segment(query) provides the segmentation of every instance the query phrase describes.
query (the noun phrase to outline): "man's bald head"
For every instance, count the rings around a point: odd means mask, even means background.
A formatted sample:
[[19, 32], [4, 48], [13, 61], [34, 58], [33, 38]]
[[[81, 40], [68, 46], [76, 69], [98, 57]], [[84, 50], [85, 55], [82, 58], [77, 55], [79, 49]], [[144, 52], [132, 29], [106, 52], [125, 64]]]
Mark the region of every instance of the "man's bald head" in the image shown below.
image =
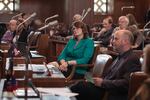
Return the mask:
[[9, 25], [10, 31], [14, 32], [16, 30], [17, 26], [17, 21], [13, 19], [11, 21], [10, 19]]
[[132, 46], [134, 39], [132, 32], [128, 30], [119, 30], [118, 32], [120, 33], [118, 34], [122, 36], [120, 37], [124, 40], [127, 40]]
[[75, 14], [73, 18], [74, 23], [76, 21], [81, 21], [82, 20], [82, 16], [79, 14]]
[[133, 36], [133, 35], [130, 31], [126, 30], [119, 30], [117, 31], [113, 34], [112, 44], [115, 51], [116, 50], [118, 53], [122, 53], [129, 50], [129, 48], [130, 50], [134, 39]]

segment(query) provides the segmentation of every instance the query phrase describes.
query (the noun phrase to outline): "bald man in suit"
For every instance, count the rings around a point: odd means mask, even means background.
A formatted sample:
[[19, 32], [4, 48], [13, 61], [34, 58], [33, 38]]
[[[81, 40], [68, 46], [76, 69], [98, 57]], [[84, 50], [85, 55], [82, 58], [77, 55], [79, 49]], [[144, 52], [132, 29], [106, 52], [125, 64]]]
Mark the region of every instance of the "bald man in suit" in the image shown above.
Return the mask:
[[114, 50], [119, 53], [119, 55], [113, 63], [101, 77], [93, 77], [94, 82], [93, 83], [87, 82], [80, 82], [72, 86], [71, 89], [74, 92], [79, 93], [78, 97], [77, 95], [77, 100], [91, 100], [91, 98], [94, 100], [102, 100], [105, 93], [106, 92], [108, 93], [107, 100], [127, 100], [128, 91], [129, 85], [130, 74], [133, 72], [141, 70], [141, 65], [138, 57], [133, 51], [131, 47], [132, 47], [132, 43], [134, 39], [132, 34], [130, 31], [126, 30], [118, 30], [120, 31], [116, 31], [113, 35], [112, 43], [113, 47]]

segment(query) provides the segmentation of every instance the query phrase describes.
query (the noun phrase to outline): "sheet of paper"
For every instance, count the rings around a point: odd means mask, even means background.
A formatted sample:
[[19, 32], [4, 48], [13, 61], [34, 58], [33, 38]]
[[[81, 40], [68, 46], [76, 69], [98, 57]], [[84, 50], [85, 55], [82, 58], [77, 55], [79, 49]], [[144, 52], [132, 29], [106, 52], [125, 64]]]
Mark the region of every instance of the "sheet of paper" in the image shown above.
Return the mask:
[[62, 96], [69, 97], [73, 97], [79, 94], [75, 93], [73, 93], [68, 89], [70, 88], [37, 88], [39, 91], [40, 92], [44, 94], [45, 95], [51, 95]]
[[[26, 96], [25, 95], [25, 89], [23, 88], [18, 88], [17, 90], [13, 91], [14, 95], [20, 97]], [[28, 92], [28, 96], [37, 96], [37, 95], [34, 91], [33, 89], [29, 88], [28, 87], [28, 91], [26, 92]]]
[[94, 83], [94, 81], [91, 73], [86, 73], [85, 75], [85, 79], [89, 82]]

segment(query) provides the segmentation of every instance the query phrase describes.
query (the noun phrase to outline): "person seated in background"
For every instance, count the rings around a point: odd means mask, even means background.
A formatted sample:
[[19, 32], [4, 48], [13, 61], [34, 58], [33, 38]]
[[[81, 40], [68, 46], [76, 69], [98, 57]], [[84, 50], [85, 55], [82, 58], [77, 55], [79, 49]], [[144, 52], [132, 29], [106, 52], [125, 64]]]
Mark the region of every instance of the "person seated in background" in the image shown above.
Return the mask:
[[125, 16], [120, 16], [118, 20], [118, 24], [119, 26], [114, 29], [113, 33], [114, 33], [118, 30], [120, 30], [127, 29], [129, 24], [129, 19]]
[[[112, 38], [113, 36], [113, 35], [116, 31], [121, 30], [126, 30], [128, 28], [129, 20], [126, 16], [120, 16], [118, 20], [118, 24], [119, 26], [114, 29], [113, 31]], [[111, 38], [110, 43], [110, 45], [108, 46], [112, 47], [112, 43], [111, 45], [112, 40]]]
[[16, 20], [10, 20], [9, 24], [9, 28], [8, 29], [3, 36], [1, 40], [1, 42], [10, 43], [12, 42], [13, 38], [15, 35], [16, 34], [17, 22]]
[[143, 62], [142, 71], [144, 71], [144, 74], [145, 72], [148, 77], [148, 80], [147, 78], [138, 90], [135, 95], [132, 99], [133, 100], [150, 100], [150, 94], [149, 96], [150, 92], [150, 63], [149, 59], [150, 55], [150, 45], [146, 45], [146, 46], [143, 51], [143, 55], [144, 57]]
[[79, 14], [75, 14], [73, 17], [73, 22], [80, 21], [82, 21], [82, 16]]
[[[73, 21], [71, 26], [68, 31], [69, 36], [66, 37], [68, 38], [72, 37], [73, 33], [72, 29], [74, 22], [78, 22], [79, 21], [83, 22], [82, 19], [83, 15], [82, 17], [80, 14], [75, 14], [73, 17]], [[87, 24], [84, 25], [86, 25], [89, 37], [91, 37], [90, 28]]]
[[133, 72], [141, 70], [141, 64], [139, 60], [139, 57], [133, 52], [132, 48], [133, 36], [131, 32], [127, 30], [117, 30], [113, 35], [112, 45], [114, 50], [119, 53], [119, 55], [110, 67], [105, 71], [101, 77], [93, 77], [93, 83], [89, 82], [86, 82], [82, 81], [74, 85], [70, 88], [72, 92], [79, 93], [78, 97], [77, 95], [77, 100], [91, 100], [91, 98], [94, 100], [102, 100], [106, 91], [107, 95], [107, 100], [127, 100], [128, 91], [129, 85], [130, 74]]
[[[105, 17], [107, 18], [103, 19], [103, 23], [102, 24], [103, 26], [101, 30], [99, 31], [101, 32], [96, 32], [97, 35], [94, 40], [103, 42], [101, 44], [105, 47], [107, 47], [109, 45], [111, 36], [114, 29], [113, 25], [113, 21], [112, 17], [108, 16], [110, 17]], [[93, 34], [95, 34], [94, 32]]]
[[130, 14], [126, 16], [123, 16], [119, 17], [118, 24], [120, 25], [114, 29], [113, 33], [118, 30], [126, 29], [132, 32], [132, 33], [134, 37], [134, 41], [132, 45], [132, 48], [136, 49], [140, 49], [142, 45], [143, 39], [143, 35], [138, 29], [137, 22], [135, 20], [134, 16]]
[[[73, 17], [72, 25], [74, 22], [82, 21], [82, 16], [79, 14], [75, 14]], [[72, 26], [71, 26], [68, 31], [68, 35], [69, 35], [68, 37], [69, 39], [71, 34], [71, 38], [73, 33], [72, 30]]]
[[[17, 41], [21, 43], [27, 43], [27, 39], [29, 34], [30, 34], [31, 31], [33, 31], [33, 26], [32, 28], [33, 20], [32, 19], [27, 21], [23, 24], [22, 24], [19, 30], [22, 30], [17, 33], [18, 35], [19, 33], [19, 37]], [[27, 19], [30, 15], [28, 14], [23, 13], [18, 19], [20, 22], [21, 23]]]
[[[93, 40], [88, 37], [88, 34], [86, 26], [83, 22], [79, 21], [78, 22], [74, 22], [73, 25], [73, 29], [72, 27], [73, 33], [73, 38], [71, 38], [67, 44], [64, 49], [61, 53], [58, 58], [58, 62], [52, 62], [48, 64], [52, 64], [60, 69], [66, 77], [68, 76], [71, 70], [71, 66], [78, 64], [87, 64], [91, 58], [93, 54], [94, 50], [94, 44]], [[86, 73], [87, 69], [88, 68], [82, 67], [77, 67], [73, 79], [78, 79], [83, 78], [85, 73]]]
[[126, 15], [129, 20], [128, 28], [127, 29], [131, 31], [133, 34], [134, 38], [134, 42], [132, 48], [137, 49], [142, 49], [142, 42], [144, 41], [144, 37], [142, 33], [139, 31], [138, 24], [133, 14], [128, 14]]
[[138, 24], [134, 16], [134, 15], [129, 13], [129, 14], [126, 15], [126, 16], [129, 20], [129, 24], [128, 25], [129, 27], [133, 27], [134, 29], [138, 29]]

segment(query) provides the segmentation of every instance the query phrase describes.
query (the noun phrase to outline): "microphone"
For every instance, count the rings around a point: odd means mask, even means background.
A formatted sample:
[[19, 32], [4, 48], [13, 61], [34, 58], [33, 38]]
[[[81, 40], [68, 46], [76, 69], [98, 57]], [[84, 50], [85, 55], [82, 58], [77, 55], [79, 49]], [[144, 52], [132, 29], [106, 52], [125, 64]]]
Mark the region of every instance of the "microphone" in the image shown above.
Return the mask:
[[136, 7], [134, 6], [125, 6], [121, 7], [121, 8], [122, 12], [124, 9], [134, 9]]
[[11, 18], [11, 19], [15, 19], [17, 17], [21, 16], [23, 14], [21, 13], [20, 13], [16, 15]]
[[144, 26], [143, 30], [144, 29], [150, 24], [150, 21], [148, 21]]
[[82, 15], [81, 16], [83, 17], [85, 13], [85, 8], [82, 12]]
[[91, 8], [88, 8], [86, 12], [83, 16], [81, 20], [82, 21], [87, 15], [91, 10]]
[[27, 21], [36, 16], [37, 14], [35, 12], [33, 13], [21, 23], [17, 26], [17, 31], [19, 27]]
[[51, 19], [55, 18], [59, 16], [57, 13], [56, 15], [54, 15], [45, 19], [45, 25], [46, 23], [49, 19]]
[[23, 21], [23, 23], [24, 23], [30, 19], [36, 16], [37, 14], [35, 12], [31, 14], [28, 18]]
[[52, 26], [58, 24], [58, 22], [59, 21], [55, 20], [51, 22], [50, 22], [46, 25], [38, 29], [38, 31], [40, 31], [50, 26]]
[[144, 31], [150, 31], [150, 28], [145, 28]]

